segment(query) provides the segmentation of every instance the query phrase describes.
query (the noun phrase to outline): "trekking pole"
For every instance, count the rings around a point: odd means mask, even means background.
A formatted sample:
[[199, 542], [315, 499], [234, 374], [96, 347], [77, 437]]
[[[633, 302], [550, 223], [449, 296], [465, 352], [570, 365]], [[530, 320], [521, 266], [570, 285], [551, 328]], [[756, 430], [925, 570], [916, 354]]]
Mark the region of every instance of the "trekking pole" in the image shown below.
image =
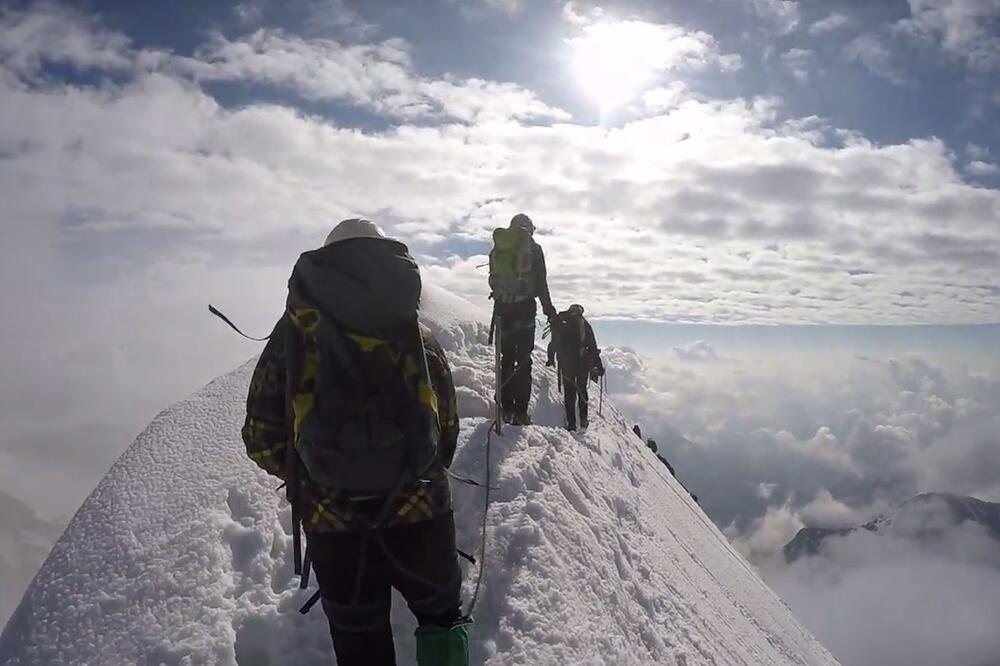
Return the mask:
[[502, 424], [503, 420], [502, 407], [502, 396], [503, 386], [501, 380], [501, 360], [502, 324], [494, 311], [491, 326], [491, 333], [495, 328], [495, 368], [495, 430], [498, 435], [502, 434]]
[[606, 375], [602, 375], [599, 387], [600, 388], [599, 405], [599, 417], [603, 417], [603, 406], [605, 390]]

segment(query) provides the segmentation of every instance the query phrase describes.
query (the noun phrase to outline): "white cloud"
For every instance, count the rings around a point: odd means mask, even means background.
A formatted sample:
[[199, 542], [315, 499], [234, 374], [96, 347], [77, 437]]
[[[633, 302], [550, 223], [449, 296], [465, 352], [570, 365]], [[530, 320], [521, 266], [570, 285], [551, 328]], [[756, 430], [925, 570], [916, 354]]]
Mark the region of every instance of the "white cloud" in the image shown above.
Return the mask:
[[856, 37], [846, 46], [845, 53], [849, 59], [856, 60], [874, 74], [897, 85], [905, 85], [909, 83], [910, 79], [895, 53], [876, 35], [870, 33], [866, 33]]
[[241, 25], [256, 25], [261, 19], [263, 15], [263, 6], [267, 0], [244, 0], [234, 5], [233, 11]]
[[[491, 224], [518, 208], [531, 209], [540, 221], [557, 291], [592, 294], [596, 313], [709, 321], [909, 321], [996, 320], [996, 297], [978, 287], [988, 283], [1000, 242], [987, 223], [1000, 211], [998, 192], [964, 185], [945, 144], [935, 140], [881, 147], [810, 118], [777, 123], [781, 103], [771, 99], [721, 101], [693, 97], [678, 85], [648, 91], [643, 117], [611, 130], [563, 123], [529, 128], [505, 120], [567, 118], [515, 84], [425, 78], [414, 73], [405, 45], [393, 39], [370, 45], [348, 45], [261, 31], [240, 39], [214, 38], [195, 59], [141, 51], [133, 54], [136, 79], [124, 86], [72, 91], [9, 88], [7, 154], [16, 155], [26, 146], [53, 146], [67, 131], [56, 118], [74, 106], [87, 130], [65, 140], [115, 165], [115, 152], [149, 151], [148, 168], [177, 161], [185, 166], [168, 174], [214, 169], [230, 172], [226, 185], [253, 176], [256, 205], [239, 218], [261, 221], [235, 226], [225, 212], [226, 197], [214, 196], [191, 209], [164, 186], [143, 202], [149, 187], [137, 182], [128, 197], [72, 195], [78, 230], [179, 227], [233, 238], [266, 230], [265, 219], [295, 220], [363, 208], [396, 224], [405, 219], [439, 267], [438, 278], [467, 296], [480, 297], [485, 291], [477, 257], [439, 255], [455, 238], [485, 240]], [[363, 133], [277, 107], [255, 105], [234, 114], [219, 108], [196, 84], [207, 77], [285, 84], [305, 96], [346, 100], [387, 116], [445, 117], [462, 125], [400, 126], [381, 133]], [[128, 114], [132, 104], [159, 121], [137, 125]], [[672, 265], [639, 271], [664, 253], [676, 258]], [[924, 294], [915, 309], [897, 296], [903, 290]], [[885, 220], [876, 243], [865, 240], [873, 220]], [[702, 45], [679, 60], [712, 52], [708, 41], [690, 38]], [[599, 250], [597, 237], [622, 249], [612, 255]], [[108, 137], [100, 147], [83, 140], [84, 135]], [[770, 284], [768, 292], [745, 293], [756, 284]], [[99, 119], [116, 117], [114, 131]], [[783, 242], [781, 253], [765, 249]], [[652, 276], [659, 288], [644, 287]], [[296, 189], [318, 194], [303, 198]], [[144, 109], [155, 98], [162, 105]]]
[[132, 63], [129, 51], [130, 40], [122, 34], [104, 29], [97, 21], [63, 5], [41, 1], [28, 12], [0, 7], [0, 58], [7, 69], [22, 75], [36, 75], [44, 64], [68, 65], [79, 70], [100, 69], [128, 69]]
[[609, 389], [616, 393], [629, 394], [641, 393], [649, 390], [645, 380], [645, 371], [641, 359], [632, 349], [610, 346], [602, 350], [602, 359], [606, 372]]
[[[1000, 446], [996, 438], [1000, 404], [1000, 357], [968, 355], [986, 370], [981, 377], [952, 360], [948, 371], [918, 355], [880, 360], [852, 357], [840, 349], [825, 349], [816, 359], [797, 345], [788, 345], [788, 333], [775, 332], [781, 351], [767, 354], [768, 344], [758, 341], [723, 364], [706, 364], [695, 369], [677, 360], [631, 364], [632, 379], [617, 378], [611, 389], [629, 421], [640, 423], [644, 433], [655, 439], [714, 520], [729, 527], [731, 537], [747, 542], [746, 550], [761, 558], [776, 553], [801, 525], [835, 528], [859, 524], [874, 508], [900, 502], [929, 489], [1000, 499]], [[627, 391], [614, 387], [624, 384], [638, 388]]]
[[999, 544], [976, 525], [965, 524], [945, 529], [935, 547], [923, 547], [911, 540], [859, 531], [848, 536], [830, 538], [824, 555], [802, 559], [790, 566], [769, 566], [764, 569], [765, 578], [803, 621], [842, 663], [929, 666], [941, 664], [994, 664], [1000, 656], [1000, 641], [989, 619], [1000, 613], [1000, 571]]
[[909, 0], [912, 18], [904, 21], [901, 27], [937, 37], [944, 49], [965, 59], [972, 68], [991, 71], [1000, 67], [1000, 33], [996, 30], [1000, 20], [1000, 0]]
[[984, 177], [1000, 175], [1000, 166], [994, 163], [977, 160], [973, 160], [966, 165], [965, 169], [971, 175]]
[[286, 87], [310, 100], [343, 100], [398, 118], [443, 117], [467, 122], [512, 118], [569, 119], [569, 114], [540, 102], [533, 94], [514, 84], [479, 80], [429, 79], [417, 76], [412, 69], [408, 45], [400, 39], [390, 39], [377, 44], [344, 44], [328, 39], [305, 39], [274, 30], [260, 30], [234, 41], [217, 34], [198, 54], [197, 59], [178, 59], [173, 67], [200, 80], [235, 80], [267, 83]]
[[675, 355], [679, 360], [688, 361], [716, 361], [721, 360], [714, 347], [711, 343], [703, 340], [697, 340], [681, 346], [675, 346], [673, 349]]
[[780, 57], [781, 62], [785, 65], [796, 79], [802, 82], [808, 81], [809, 75], [809, 67], [812, 54], [811, 50], [798, 48], [792, 48], [787, 51], [782, 53]]
[[809, 34], [814, 35], [820, 35], [834, 32], [846, 27], [852, 22], [850, 18], [844, 14], [837, 12], [832, 12], [826, 17], [813, 23], [808, 30]]
[[794, 31], [801, 19], [797, 0], [747, 0], [750, 6], [757, 16], [763, 20], [778, 33], [785, 34]]
[[665, 86], [654, 88], [647, 91], [641, 97], [642, 104], [645, 109], [657, 114], [677, 108], [684, 102], [693, 98], [686, 85], [680, 81], [674, 81]]
[[965, 153], [968, 158], [972, 160], [981, 160], [985, 161], [991, 158], [990, 150], [984, 146], [970, 142], [965, 145]]
[[499, 13], [512, 17], [519, 15], [526, 7], [526, 0], [449, 0], [450, 3], [457, 5], [463, 16], [467, 19], [473, 21], [488, 20], [490, 16]]
[[562, 19], [568, 23], [579, 25], [584, 25], [596, 22], [603, 18], [604, 14], [603, 8], [596, 6], [590, 6], [582, 10], [574, 0], [569, 0], [563, 5], [562, 12]]
[[309, 34], [318, 35], [329, 33], [341, 34], [354, 40], [369, 37], [378, 32], [377, 26], [365, 20], [359, 12], [348, 5], [347, 0], [305, 0], [307, 13], [307, 29]]
[[620, 97], [622, 103], [662, 79], [664, 74], [673, 74], [675, 70], [699, 68], [712, 64], [724, 71], [737, 71], [743, 64], [738, 54], [720, 55], [718, 45], [713, 36], [702, 31], [693, 31], [674, 24], [661, 24], [638, 20], [586, 23], [576, 19], [570, 19], [582, 25], [581, 34], [567, 40], [574, 57], [576, 72], [582, 86], [599, 98], [610, 96]]
[[[736, 545], [745, 556], [752, 560], [758, 559], [764, 555], [770, 555], [780, 550], [804, 525], [795, 511], [786, 506], [771, 507], [764, 515], [753, 522], [749, 537], [736, 540]], [[739, 534], [732, 528], [728, 528], [727, 532], [730, 539], [735, 539]]]
[[798, 513], [804, 526], [831, 529], [839, 529], [851, 527], [856, 527], [861, 524], [862, 513], [839, 501], [833, 497], [829, 490], [822, 488], [817, 493], [813, 500], [801, 508]]

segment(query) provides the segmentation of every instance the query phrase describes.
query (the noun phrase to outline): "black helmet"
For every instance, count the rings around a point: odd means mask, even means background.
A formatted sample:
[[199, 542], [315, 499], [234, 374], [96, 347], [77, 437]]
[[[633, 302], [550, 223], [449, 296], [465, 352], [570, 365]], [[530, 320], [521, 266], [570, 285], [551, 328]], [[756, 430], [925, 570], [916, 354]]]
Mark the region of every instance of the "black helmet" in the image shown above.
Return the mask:
[[573, 315], [582, 316], [584, 312], [583, 306], [579, 304], [572, 304], [567, 311], [568, 313]]
[[510, 226], [512, 228], [518, 228], [526, 230], [530, 233], [533, 233], [535, 229], [533, 222], [530, 217], [522, 213], [518, 213], [511, 219]]

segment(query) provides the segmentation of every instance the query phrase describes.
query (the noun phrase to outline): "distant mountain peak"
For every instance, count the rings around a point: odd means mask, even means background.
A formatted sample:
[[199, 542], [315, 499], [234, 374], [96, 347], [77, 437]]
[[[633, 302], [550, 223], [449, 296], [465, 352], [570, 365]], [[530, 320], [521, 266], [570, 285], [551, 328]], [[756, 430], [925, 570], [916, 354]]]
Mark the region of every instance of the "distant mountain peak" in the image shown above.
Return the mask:
[[801, 558], [819, 554], [828, 539], [848, 535], [860, 529], [922, 541], [941, 537], [948, 529], [968, 521], [984, 526], [995, 538], [1000, 539], [1000, 504], [988, 502], [974, 497], [942, 492], [924, 492], [903, 501], [891, 514], [878, 516], [860, 526], [837, 529], [810, 527], [803, 528], [782, 548], [785, 561], [791, 563]]

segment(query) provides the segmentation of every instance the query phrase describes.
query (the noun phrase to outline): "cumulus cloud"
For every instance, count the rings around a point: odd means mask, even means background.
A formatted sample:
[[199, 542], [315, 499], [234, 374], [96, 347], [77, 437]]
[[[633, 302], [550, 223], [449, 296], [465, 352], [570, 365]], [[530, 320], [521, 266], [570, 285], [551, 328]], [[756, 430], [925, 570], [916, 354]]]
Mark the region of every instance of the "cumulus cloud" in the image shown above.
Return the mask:
[[649, 389], [645, 379], [645, 371], [641, 358], [633, 349], [610, 346], [602, 349], [602, 360], [605, 368], [609, 389], [617, 393], [632, 394], [643, 392]]
[[674, 353], [677, 358], [684, 361], [718, 361], [720, 358], [712, 344], [703, 340], [697, 340], [687, 344], [673, 348]]
[[931, 544], [923, 544], [903, 537], [859, 531], [840, 537], [832, 537], [821, 555], [802, 559], [789, 566], [764, 566], [764, 577], [819, 639], [845, 664], [925, 665], [994, 663], [1000, 655], [1000, 642], [988, 618], [995, 617], [1000, 608], [997, 595], [1000, 591], [1000, 544], [976, 524], [948, 525]]
[[883, 37], [870, 33], [864, 33], [856, 37], [846, 46], [845, 53], [848, 58], [856, 61], [865, 67], [875, 75], [885, 79], [897, 85], [906, 85], [911, 81], [899, 57], [898, 53], [888, 46]]
[[0, 8], [0, 58], [7, 69], [21, 75], [36, 75], [44, 64], [67, 65], [78, 70], [99, 69], [128, 69], [133, 64], [129, 51], [130, 40], [123, 34], [105, 29], [98, 21], [54, 2], [40, 2], [29, 11], [10, 8]]
[[570, 24], [583, 25], [589, 24], [600, 20], [604, 15], [603, 7], [596, 6], [581, 7], [579, 3], [572, 0], [568, 0], [563, 6], [561, 15], [563, 20]]
[[861, 513], [857, 510], [840, 501], [833, 497], [829, 490], [821, 488], [813, 499], [798, 511], [798, 515], [805, 526], [829, 529], [840, 529], [858, 526], [861, 522]]
[[812, 35], [822, 35], [840, 30], [850, 25], [851, 19], [844, 14], [837, 12], [832, 12], [826, 17], [815, 22], [809, 27], [808, 32]]
[[268, 83], [285, 87], [311, 100], [345, 100], [400, 119], [441, 116], [467, 122], [514, 118], [569, 119], [568, 114], [541, 102], [530, 92], [514, 84], [471, 79], [427, 79], [416, 75], [413, 70], [408, 45], [400, 39], [389, 39], [377, 44], [344, 44], [328, 39], [306, 39], [279, 31], [263, 29], [233, 41], [217, 33], [192, 59], [178, 59], [172, 66], [200, 81], [223, 80]]
[[[960, 521], [935, 498], [898, 507], [919, 492], [937, 489], [1000, 500], [1000, 440], [1000, 358], [964, 346], [976, 336], [938, 339], [934, 343], [945, 362], [914, 354], [877, 357], [829, 349], [814, 357], [793, 343], [794, 334], [775, 330], [773, 339], [746, 332], [732, 338], [755, 338], [731, 363], [703, 365], [696, 372], [672, 359], [631, 363], [633, 390], [613, 396], [630, 422], [639, 422], [708, 512], [740, 550], [761, 567], [767, 581], [844, 664], [994, 663], [1000, 650], [991, 621], [998, 610], [996, 596], [1000, 583], [1000, 544], [983, 525]], [[889, 517], [877, 535], [865, 530], [826, 538], [820, 553], [786, 566], [780, 550], [804, 527], [831, 529], [855, 528], [878, 514]], [[948, 607], [948, 618], [938, 621], [941, 607]], [[860, 342], [855, 335], [848, 349]]]
[[995, 163], [978, 160], [973, 160], [966, 165], [966, 170], [970, 175], [985, 177], [1000, 175], [1000, 167]]
[[747, 0], [750, 7], [755, 14], [777, 32], [783, 34], [793, 32], [798, 25], [800, 20], [799, 6], [797, 0]]
[[975, 69], [992, 71], [1000, 67], [1000, 36], [997, 29], [1000, 24], [1000, 0], [909, 0], [911, 18], [900, 21], [900, 28], [938, 39], [943, 49], [962, 58]]
[[478, 6], [495, 11], [499, 11], [509, 15], [514, 15], [521, 11], [524, 7], [524, 0], [451, 0], [471, 8]]
[[782, 63], [792, 74], [799, 81], [806, 81], [809, 77], [809, 65], [811, 58], [811, 51], [807, 49], [793, 48], [781, 54], [780, 59]]
[[[780, 121], [781, 103], [776, 99], [714, 100], [699, 98], [677, 84], [647, 93], [647, 116], [610, 131], [561, 122], [532, 128], [519, 127], [521, 120], [564, 120], [567, 116], [511, 83], [420, 78], [413, 70], [406, 45], [393, 39], [366, 45], [292, 37], [276, 31], [259, 31], [240, 38], [213, 37], [192, 59], [138, 50], [133, 62], [146, 68], [128, 84], [59, 94], [17, 86], [9, 96], [17, 112], [52, 117], [63, 104], [90, 106], [95, 122], [86, 130], [108, 134], [96, 124], [101, 103], [122, 108], [158, 98], [177, 120], [157, 125], [178, 137], [190, 129], [188, 145], [160, 145], [191, 174], [211, 164], [239, 183], [244, 173], [286, 173], [256, 191], [265, 202], [248, 210], [246, 217], [291, 220], [304, 217], [299, 199], [274, 191], [302, 187], [316, 194], [314, 211], [380, 210], [391, 224], [404, 219], [421, 226], [415, 236], [442, 267], [446, 285], [475, 298], [486, 290], [475, 270], [483, 255], [446, 254], [449, 241], [487, 237], [490, 225], [518, 208], [531, 208], [541, 223], [559, 289], [593, 294], [600, 314], [641, 315], [712, 321], [852, 320], [947, 321], [960, 306], [963, 318], [995, 319], [996, 303], [974, 285], [989, 284], [989, 266], [997, 259], [997, 240], [983, 223], [998, 214], [998, 193], [964, 185], [945, 145], [936, 139], [882, 148], [813, 119]], [[307, 97], [341, 99], [396, 118], [442, 118], [455, 124], [395, 127], [379, 135], [362, 133], [279, 107], [258, 105], [235, 112], [221, 108], [196, 85], [208, 80], [240, 80], [286, 86]], [[142, 227], [206, 229], [231, 237], [230, 215], [205, 216], [199, 211], [146, 207], [137, 224], [135, 211], [109, 211], [105, 200], [72, 206], [79, 229]], [[712, 53], [711, 42], [684, 32], [691, 45], [663, 56], [673, 64]], [[35, 143], [36, 121], [14, 131], [3, 151], [12, 155]], [[903, 285], [928, 292], [917, 309], [897, 298]], [[769, 293], [729, 297], [763, 281], [775, 285]], [[129, 135], [135, 148], [155, 138], [149, 126]], [[948, 287], [922, 269], [930, 264], [953, 276]], [[592, 240], [599, 237], [623, 249], [613, 255], [600, 252]], [[889, 220], [876, 241], [867, 238], [872, 219]], [[676, 258], [669, 267], [647, 259], [665, 253]], [[881, 270], [859, 275], [856, 265], [878, 264]], [[125, 141], [101, 147], [104, 160]], [[278, 212], [276, 198], [299, 208]], [[53, 143], [38, 126], [40, 147]], [[224, 199], [218, 195], [203, 205], [217, 208]], [[251, 222], [240, 234], [263, 228]], [[967, 264], [955, 273], [956, 260]]]
[[[736, 538], [752, 543], [751, 551], [766, 556], [765, 544], [781, 547], [799, 526], [838, 527], [859, 523], [864, 514], [933, 488], [987, 497], [1000, 497], [1000, 457], [994, 453], [999, 402], [996, 357], [989, 357], [986, 378], [960, 366], [943, 367], [916, 355], [878, 360], [838, 355], [826, 364], [792, 347], [785, 362], [754, 352], [734, 356], [729, 363], [704, 365], [695, 370], [675, 361], [631, 364], [631, 371], [642, 374], [630, 381], [618, 379], [617, 383], [639, 387], [616, 397], [630, 419], [643, 424], [643, 430], [659, 441], [658, 432], [668, 433], [664, 451], [700, 497], [710, 515]], [[769, 534], [754, 537], [763, 528]]]
[[[598, 70], [611, 64], [616, 66], [615, 75], [624, 76], [648, 77], [652, 81], [656, 76], [686, 68], [696, 68], [714, 64], [724, 71], [734, 71], [740, 67], [739, 54], [720, 54], [718, 43], [712, 35], [703, 31], [689, 29], [678, 25], [657, 23], [635, 19], [610, 22], [590, 22], [583, 20], [571, 7], [569, 20], [580, 25], [581, 34], [568, 40], [569, 46], [575, 51], [580, 67], [586, 70]], [[636, 85], [646, 82], [638, 79]]]

